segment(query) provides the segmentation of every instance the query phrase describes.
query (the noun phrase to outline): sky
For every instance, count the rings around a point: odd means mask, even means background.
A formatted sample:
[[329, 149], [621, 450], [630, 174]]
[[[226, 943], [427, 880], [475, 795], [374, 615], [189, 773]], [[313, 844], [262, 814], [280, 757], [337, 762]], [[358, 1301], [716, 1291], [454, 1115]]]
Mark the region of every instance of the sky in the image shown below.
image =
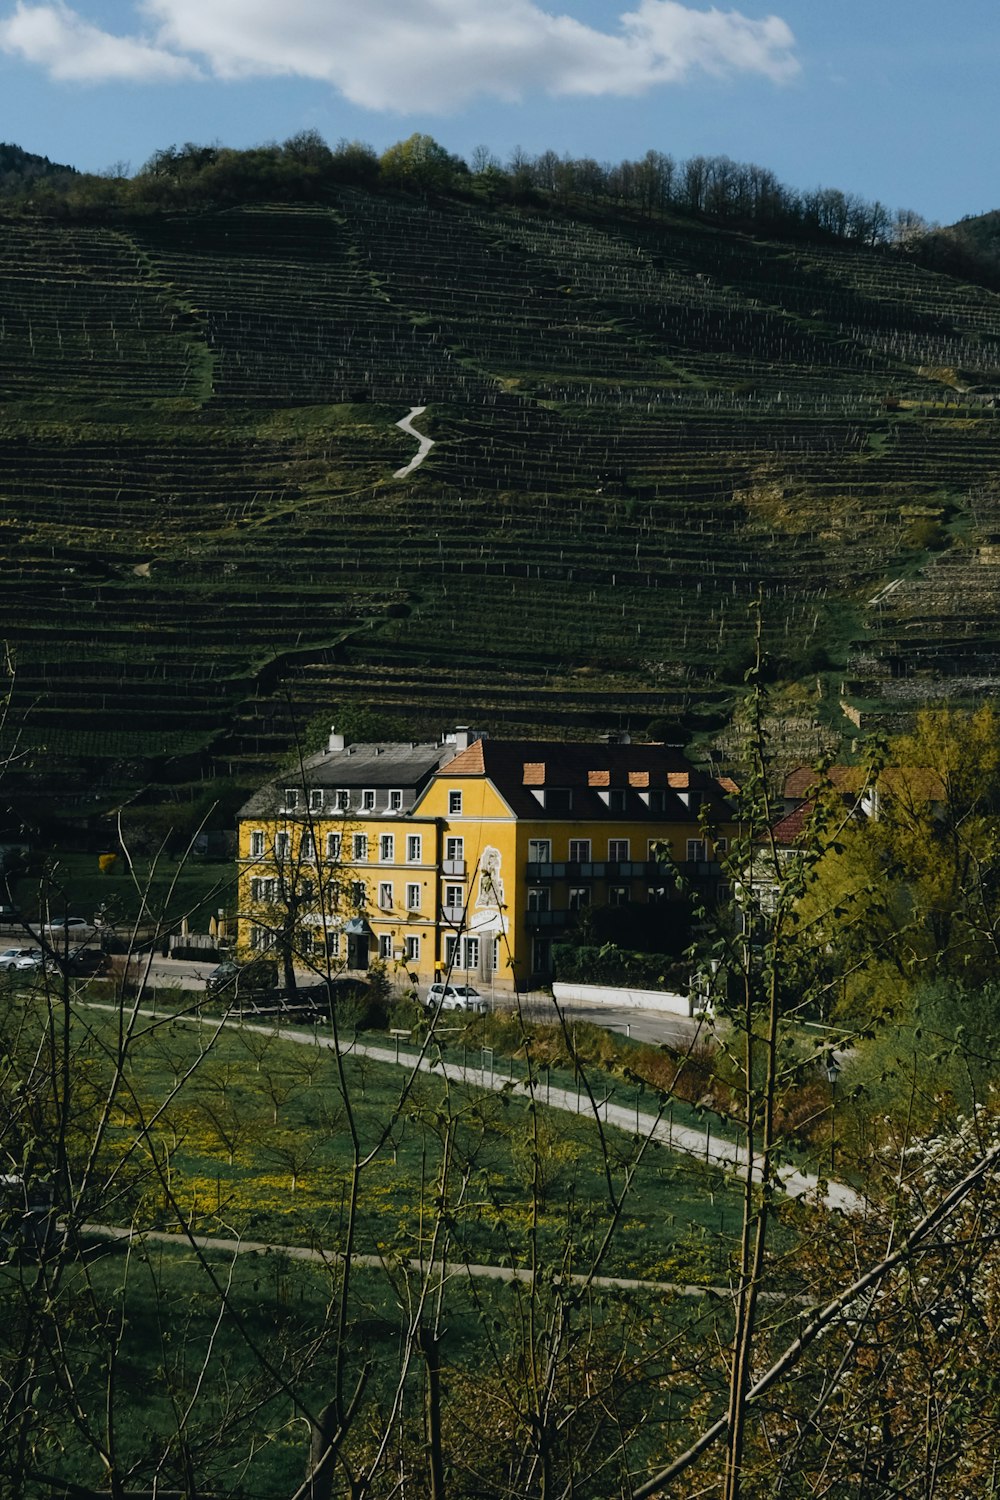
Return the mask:
[[723, 155], [767, 167], [792, 188], [837, 187], [941, 223], [1000, 207], [993, 163], [1000, 73], [1000, 6], [993, 0], [782, 0], [730, 9], [664, 0], [267, 0], [0, 0], [0, 139], [89, 171], [139, 167], [158, 149], [187, 142], [245, 147], [315, 129], [332, 145], [342, 138], [365, 140], [379, 151], [419, 130], [466, 159], [482, 144], [506, 162], [514, 148], [617, 161], [657, 149], [680, 159], [696, 154]]

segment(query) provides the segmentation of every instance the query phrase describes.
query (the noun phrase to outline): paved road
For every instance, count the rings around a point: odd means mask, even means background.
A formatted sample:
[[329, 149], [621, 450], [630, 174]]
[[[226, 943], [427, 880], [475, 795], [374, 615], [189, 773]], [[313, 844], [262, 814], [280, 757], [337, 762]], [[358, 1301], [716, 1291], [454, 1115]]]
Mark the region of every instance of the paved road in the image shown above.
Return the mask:
[[[603, 1026], [610, 1030], [643, 1042], [685, 1047], [698, 1037], [706, 1035], [705, 1023], [666, 1012], [626, 1007], [613, 1007], [584, 1002], [575, 1002], [560, 1007], [568, 1022], [578, 1021]], [[148, 983], [157, 990], [174, 988], [203, 989], [205, 977], [216, 967], [214, 961], [202, 962], [170, 959], [154, 956], [150, 962]], [[537, 1022], [556, 1024], [557, 1018], [551, 996], [540, 992], [522, 996], [521, 1008], [529, 1018]], [[512, 995], [502, 994], [494, 998], [498, 1009], [513, 1008], [515, 1001]], [[314, 977], [303, 974], [299, 978], [305, 986], [314, 981]]]

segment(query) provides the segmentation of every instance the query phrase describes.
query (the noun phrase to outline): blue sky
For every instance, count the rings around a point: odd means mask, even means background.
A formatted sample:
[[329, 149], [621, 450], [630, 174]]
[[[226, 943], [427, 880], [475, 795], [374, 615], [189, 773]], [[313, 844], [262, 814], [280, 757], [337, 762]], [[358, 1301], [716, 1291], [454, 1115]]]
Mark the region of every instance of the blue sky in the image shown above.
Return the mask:
[[995, 0], [839, 0], [782, 0], [730, 9], [655, 0], [174, 0], [0, 0], [0, 138], [95, 172], [126, 161], [134, 171], [157, 148], [188, 141], [245, 146], [315, 128], [332, 144], [342, 137], [366, 140], [379, 150], [419, 129], [466, 157], [481, 143], [505, 160], [514, 146], [614, 161], [655, 148], [681, 158], [701, 152], [757, 162], [794, 187], [835, 186], [945, 222], [1000, 206], [993, 165], [1000, 61], [1000, 9]]

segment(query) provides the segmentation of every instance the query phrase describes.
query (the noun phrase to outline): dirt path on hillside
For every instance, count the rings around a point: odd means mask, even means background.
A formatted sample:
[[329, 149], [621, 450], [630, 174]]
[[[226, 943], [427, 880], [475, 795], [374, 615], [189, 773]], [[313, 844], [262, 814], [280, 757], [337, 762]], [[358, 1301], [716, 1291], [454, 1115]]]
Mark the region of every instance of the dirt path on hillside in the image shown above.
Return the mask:
[[395, 425], [418, 442], [418, 452], [407, 465], [394, 472], [394, 477], [403, 479], [421, 465], [434, 445], [434, 441], [420, 433], [412, 424], [413, 419], [426, 411], [426, 406], [421, 405], [412, 407], [408, 415], [399, 421]]

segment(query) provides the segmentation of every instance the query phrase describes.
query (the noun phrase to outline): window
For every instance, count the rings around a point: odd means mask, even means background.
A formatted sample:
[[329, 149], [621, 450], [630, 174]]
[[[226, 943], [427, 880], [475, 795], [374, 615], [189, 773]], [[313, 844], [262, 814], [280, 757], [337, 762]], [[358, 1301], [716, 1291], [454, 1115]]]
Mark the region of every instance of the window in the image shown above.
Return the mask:
[[724, 837], [714, 839], [714, 848], [716, 855], [725, 855], [728, 851], [728, 840]]
[[608, 904], [613, 907], [622, 906], [628, 903], [630, 896], [630, 887], [621, 885], [609, 887], [608, 898]]
[[455, 935], [446, 935], [444, 941], [443, 962], [449, 969], [453, 966], [456, 956], [458, 940]]
[[655, 905], [664, 904], [667, 899], [667, 892], [664, 886], [647, 887], [647, 903]]
[[364, 882], [353, 881], [350, 887], [350, 894], [352, 906], [359, 909], [365, 906], [367, 898], [367, 891]]
[[334, 793], [335, 807], [337, 811], [345, 812], [350, 809], [350, 793], [346, 790], [338, 790]]
[[612, 862], [627, 862], [630, 857], [630, 841], [626, 839], [608, 839], [608, 860]]
[[408, 962], [419, 962], [420, 954], [420, 939], [419, 935], [410, 935], [405, 938], [405, 957]]
[[478, 970], [480, 959], [480, 941], [478, 937], [465, 937], [463, 945], [463, 965], [466, 970]]
[[528, 839], [528, 860], [532, 863], [551, 863], [551, 841], [547, 839]]
[[356, 861], [367, 861], [368, 857], [368, 838], [367, 834], [354, 834], [352, 843], [353, 853], [353, 859]]
[[267, 951], [273, 941], [273, 936], [267, 928], [256, 925], [252, 925], [250, 929], [250, 947], [255, 951], [260, 952]]
[[610, 810], [618, 812], [624, 812], [626, 805], [626, 792], [624, 788], [611, 788], [604, 793], [602, 799]]
[[304, 860], [314, 860], [316, 852], [314, 838], [311, 832], [303, 833], [300, 845], [300, 858]]
[[312, 879], [307, 878], [300, 881], [299, 895], [303, 901], [310, 902], [313, 900], [315, 893], [315, 885]]
[[666, 862], [671, 858], [672, 852], [669, 841], [662, 839], [653, 839], [648, 841], [648, 852], [647, 857], [650, 862]]
[[379, 958], [385, 960], [390, 960], [392, 957], [392, 938], [390, 934], [380, 934], [378, 940], [378, 948]]
[[284, 811], [293, 812], [297, 810], [299, 805], [299, 792], [297, 788], [286, 788], [284, 792]]
[[448, 837], [446, 840], [446, 847], [445, 856], [447, 860], [454, 860], [456, 861], [464, 859], [464, 838], [460, 837]]
[[527, 894], [527, 908], [529, 912], [546, 912], [550, 910], [550, 891], [546, 888], [529, 888]]
[[651, 812], [663, 813], [666, 808], [666, 792], [662, 789], [655, 789], [649, 791], [646, 798], [648, 807]]
[[379, 857], [382, 862], [392, 862], [394, 859], [394, 836], [390, 834], [381, 834], [379, 841]]
[[325, 799], [325, 792], [321, 789], [312, 788], [309, 794], [309, 811], [315, 813], [324, 811]]
[[450, 816], [462, 816], [462, 803], [463, 795], [461, 790], [450, 790], [448, 794], [448, 812]]
[[376, 803], [376, 794], [374, 790], [367, 789], [362, 791], [361, 800], [361, 807], [362, 811], [370, 811], [374, 810]]
[[251, 901], [259, 903], [273, 903], [277, 896], [277, 881], [274, 877], [255, 878], [251, 882]]
[[589, 862], [591, 858], [591, 841], [587, 839], [570, 839], [569, 844], [569, 862]]
[[250, 856], [256, 858], [264, 857], [265, 847], [265, 836], [263, 831], [259, 830], [253, 830], [250, 836]]
[[688, 839], [686, 846], [686, 857], [688, 861], [699, 862], [705, 860], [705, 839]]
[[339, 933], [327, 933], [327, 955], [331, 958], [339, 958], [341, 941]]
[[341, 835], [336, 833], [328, 833], [326, 839], [326, 860], [329, 862], [336, 862], [340, 860], [341, 856]]
[[398, 811], [402, 809], [403, 801], [403, 795], [401, 790], [396, 789], [388, 791], [388, 807], [390, 811]]
[[461, 910], [464, 906], [464, 888], [460, 885], [455, 885], [451, 884], [444, 887], [444, 891], [445, 899], [444, 903], [447, 908]]
[[378, 904], [381, 909], [390, 909], [393, 904], [393, 887], [391, 882], [380, 882], [378, 886]]
[[421, 888], [419, 884], [415, 883], [406, 884], [406, 907], [408, 911], [415, 911], [419, 910], [421, 903]]
[[422, 857], [422, 837], [417, 835], [412, 835], [407, 837], [407, 861], [420, 863]]
[[569, 893], [569, 910], [572, 912], [579, 911], [589, 906], [590, 902], [590, 891], [588, 887], [576, 888], [570, 888]]
[[544, 795], [544, 805], [548, 811], [559, 813], [569, 813], [572, 809], [572, 790], [563, 788], [546, 788]]
[[288, 832], [280, 832], [275, 835], [274, 846], [275, 859], [279, 860], [287, 860], [290, 855], [290, 836]]

